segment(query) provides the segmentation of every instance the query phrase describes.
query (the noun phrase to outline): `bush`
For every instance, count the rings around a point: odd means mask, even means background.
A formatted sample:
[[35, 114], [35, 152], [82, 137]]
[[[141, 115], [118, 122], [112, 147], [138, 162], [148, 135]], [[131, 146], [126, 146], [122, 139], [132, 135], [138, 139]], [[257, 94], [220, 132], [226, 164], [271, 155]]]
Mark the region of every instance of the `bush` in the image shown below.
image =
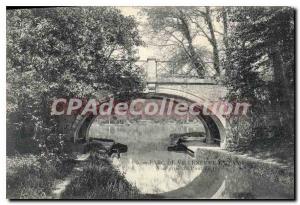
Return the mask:
[[275, 116], [269, 116], [265, 113], [262, 112], [258, 114], [253, 113], [247, 117], [235, 117], [230, 120], [232, 135], [227, 138], [227, 142], [226, 146], [228, 150], [235, 151], [243, 152], [244, 153], [253, 154], [257, 157], [266, 158], [271, 158], [275, 159], [279, 162], [289, 163], [293, 163], [294, 155], [294, 141], [292, 131], [288, 125], [291, 121], [286, 121], [282, 124], [278, 124], [273, 120]]
[[230, 120], [232, 135], [229, 135], [227, 141], [227, 148], [231, 150], [238, 150], [245, 149], [245, 147], [249, 146], [254, 137], [253, 134], [252, 126], [253, 120], [252, 118], [247, 118], [235, 117]]

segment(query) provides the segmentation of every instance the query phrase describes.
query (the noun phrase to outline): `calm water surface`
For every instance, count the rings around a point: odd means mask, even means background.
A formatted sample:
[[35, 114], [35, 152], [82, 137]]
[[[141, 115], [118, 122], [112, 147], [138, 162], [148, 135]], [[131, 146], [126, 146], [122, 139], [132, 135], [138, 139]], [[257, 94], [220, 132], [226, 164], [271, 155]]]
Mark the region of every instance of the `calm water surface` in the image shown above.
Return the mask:
[[136, 186], [142, 193], [158, 195], [163, 198], [228, 198], [251, 199], [258, 198], [262, 199], [283, 198], [293, 198], [288, 189], [259, 176], [254, 176], [243, 170], [205, 165], [192, 157], [185, 153], [172, 152], [168, 152], [167, 148], [170, 143], [169, 135], [173, 133], [204, 132], [204, 127], [197, 123], [182, 124], [170, 123], [143, 123], [114, 125], [104, 125], [100, 123], [94, 123], [91, 128], [89, 135], [93, 137], [109, 138], [128, 146], [128, 152], [121, 155], [121, 159], [113, 158], [113, 165], [122, 172], [128, 181]]

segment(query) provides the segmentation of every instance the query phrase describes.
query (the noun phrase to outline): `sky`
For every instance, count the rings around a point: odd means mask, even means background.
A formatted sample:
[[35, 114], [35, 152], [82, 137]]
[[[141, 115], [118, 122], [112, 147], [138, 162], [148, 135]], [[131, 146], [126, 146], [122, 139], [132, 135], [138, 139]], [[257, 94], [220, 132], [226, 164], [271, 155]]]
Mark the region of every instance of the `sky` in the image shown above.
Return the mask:
[[[135, 17], [139, 24], [139, 27], [138, 27], [141, 33], [142, 33], [143, 29], [143, 25], [141, 24], [145, 23], [146, 19], [147, 18], [139, 14], [141, 7], [118, 7], [118, 9], [120, 9], [123, 15], [129, 16], [131, 15]], [[156, 47], [148, 45], [144, 46], [146, 47], [139, 47], [138, 50], [140, 58], [140, 60], [147, 60], [147, 58], [155, 58], [159, 60], [166, 60], [164, 59], [160, 59], [160, 58], [162, 55]], [[147, 45], [147, 43], [149, 40], [146, 35], [142, 35], [142, 39]]]

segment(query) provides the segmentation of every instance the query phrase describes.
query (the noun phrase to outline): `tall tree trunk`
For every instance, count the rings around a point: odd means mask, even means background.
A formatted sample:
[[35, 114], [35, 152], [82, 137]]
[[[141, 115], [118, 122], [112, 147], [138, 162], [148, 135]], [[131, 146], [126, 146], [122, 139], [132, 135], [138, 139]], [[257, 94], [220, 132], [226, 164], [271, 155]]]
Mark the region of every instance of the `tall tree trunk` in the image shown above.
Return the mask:
[[287, 79], [285, 73], [283, 66], [282, 58], [279, 51], [278, 47], [275, 44], [270, 50], [269, 52], [269, 56], [272, 62], [273, 67], [274, 71], [274, 80], [277, 86], [278, 92], [278, 96], [282, 96], [282, 99], [279, 99], [281, 102], [282, 103], [290, 107], [290, 97], [291, 97]]
[[223, 68], [226, 76], [226, 74], [227, 70], [229, 66], [230, 56], [229, 48], [228, 33], [228, 21], [227, 12], [225, 7], [223, 7], [221, 11], [222, 20], [223, 22], [223, 40], [225, 51], [225, 58]]
[[219, 55], [218, 44], [216, 39], [215, 34], [211, 17], [210, 8], [211, 7], [206, 7], [206, 13], [205, 17], [208, 27], [210, 34], [210, 42], [213, 48], [213, 60], [214, 68], [219, 75], [220, 73], [220, 66]]
[[229, 54], [230, 56], [229, 50], [228, 33], [228, 25], [227, 12], [225, 7], [223, 7], [221, 12], [222, 16], [223, 26], [223, 41], [225, 49], [226, 61], [229, 60]]
[[288, 129], [291, 133], [291, 137], [294, 129], [293, 123], [290, 123], [286, 124], [286, 122], [290, 122], [293, 120], [292, 103], [290, 99], [293, 96], [291, 96], [285, 71], [284, 70], [282, 56], [281, 57], [279, 47], [275, 45], [269, 49], [269, 57], [271, 60], [274, 71], [274, 74], [275, 90], [271, 99], [275, 110], [275, 119], [273, 120], [276, 120], [280, 126], [286, 126], [290, 127]]
[[199, 61], [199, 59], [194, 47], [192, 43], [192, 40], [190, 35], [185, 36], [187, 37], [188, 45], [188, 49], [191, 55], [191, 59], [193, 64], [194, 65], [198, 75], [200, 76], [198, 77], [204, 77], [204, 70], [205, 70], [204, 68]]
[[180, 19], [182, 26], [182, 32], [188, 43], [188, 49], [190, 53], [192, 63], [194, 66], [199, 77], [204, 77], [205, 71], [204, 63], [202, 61], [196, 52], [194, 47], [193, 44], [191, 35], [189, 26], [186, 20], [182, 11], [180, 11], [181, 16]]

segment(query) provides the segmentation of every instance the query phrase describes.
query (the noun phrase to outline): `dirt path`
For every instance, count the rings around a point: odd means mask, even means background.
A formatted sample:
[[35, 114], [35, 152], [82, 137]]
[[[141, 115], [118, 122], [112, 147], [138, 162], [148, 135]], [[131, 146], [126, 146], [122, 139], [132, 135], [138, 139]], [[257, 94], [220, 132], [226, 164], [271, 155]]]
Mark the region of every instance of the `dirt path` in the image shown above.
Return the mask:
[[88, 154], [82, 154], [78, 155], [76, 159], [77, 163], [72, 170], [69, 175], [64, 178], [63, 180], [59, 180], [57, 181], [53, 191], [52, 192], [51, 197], [52, 195], [53, 199], [60, 199], [62, 194], [66, 189], [66, 188], [71, 182], [79, 173], [83, 171], [83, 167], [84, 165], [82, 162], [86, 161], [89, 158], [90, 154], [91, 153], [86, 153]]

